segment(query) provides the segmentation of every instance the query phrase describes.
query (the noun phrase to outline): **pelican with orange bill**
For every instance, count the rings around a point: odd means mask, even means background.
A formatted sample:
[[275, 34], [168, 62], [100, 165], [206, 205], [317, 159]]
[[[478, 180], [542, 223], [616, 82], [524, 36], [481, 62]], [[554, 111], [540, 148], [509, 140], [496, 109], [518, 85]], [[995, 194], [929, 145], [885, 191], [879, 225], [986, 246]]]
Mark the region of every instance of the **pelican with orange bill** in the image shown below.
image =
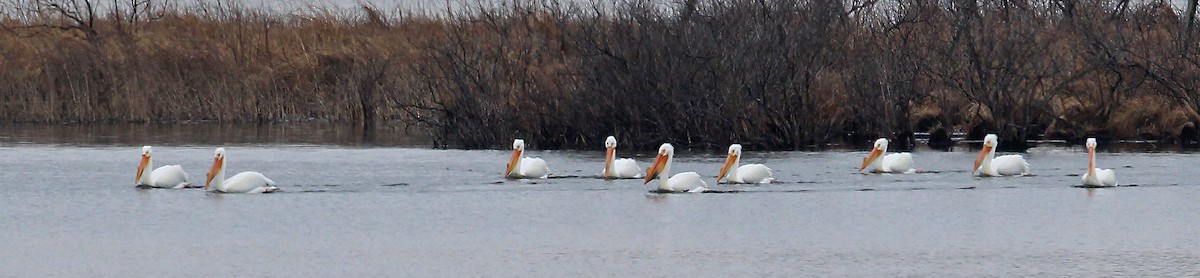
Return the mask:
[[731, 144], [728, 150], [726, 160], [720, 169], [717, 178], [717, 184], [723, 179], [730, 183], [761, 184], [766, 184], [770, 183], [774, 180], [773, 176], [772, 169], [762, 164], [750, 164], [739, 166], [742, 155], [742, 146], [739, 144]]
[[167, 165], [154, 169], [153, 167], [152, 150], [151, 146], [144, 146], [142, 149], [141, 160], [138, 167], [135, 178], [135, 185], [141, 187], [164, 188], [183, 188], [194, 187], [187, 181], [188, 177], [186, 173], [180, 165]]
[[216, 148], [213, 163], [207, 176], [204, 188], [207, 192], [211, 186], [216, 192], [225, 193], [268, 193], [277, 191], [276, 183], [259, 172], [249, 171], [245, 171], [235, 175], [229, 179], [225, 179], [225, 171], [226, 165], [225, 152], [225, 148]]
[[972, 174], [978, 172], [980, 176], [988, 177], [989, 176], [1004, 176], [1027, 175], [1030, 169], [1029, 165], [1021, 155], [1007, 155], [995, 157], [996, 148], [998, 145], [998, 136], [994, 134], [989, 134], [984, 137], [983, 147], [972, 168]]
[[673, 162], [674, 150], [673, 146], [668, 143], [664, 143], [660, 147], [654, 163], [647, 170], [643, 185], [647, 184], [654, 179], [659, 179], [659, 184], [657, 188], [658, 192], [703, 192], [707, 190], [707, 185], [696, 172], [686, 172], [680, 173], [670, 176], [671, 167]]
[[1095, 149], [1097, 145], [1095, 138], [1088, 138], [1085, 143], [1088, 153], [1088, 161], [1087, 172], [1082, 175], [1081, 178], [1083, 186], [1088, 187], [1110, 187], [1117, 186], [1117, 181], [1115, 175], [1115, 171], [1112, 169], [1101, 169], [1095, 167]]
[[627, 158], [616, 158], [616, 138], [613, 136], [607, 136], [605, 143], [606, 150], [605, 159], [605, 165], [600, 176], [605, 179], [618, 179], [641, 178], [641, 169], [633, 159]]
[[887, 154], [889, 141], [885, 138], [880, 138], [875, 141], [872, 151], [863, 160], [857, 172], [861, 172], [869, 166], [872, 169], [868, 172], [875, 173], [908, 173], [913, 172], [913, 159], [911, 153], [901, 153]]
[[513, 143], [513, 151], [504, 173], [504, 177], [510, 179], [532, 179], [547, 178], [550, 172], [544, 160], [536, 158], [523, 157], [525, 149], [525, 142], [521, 139], [516, 139]]

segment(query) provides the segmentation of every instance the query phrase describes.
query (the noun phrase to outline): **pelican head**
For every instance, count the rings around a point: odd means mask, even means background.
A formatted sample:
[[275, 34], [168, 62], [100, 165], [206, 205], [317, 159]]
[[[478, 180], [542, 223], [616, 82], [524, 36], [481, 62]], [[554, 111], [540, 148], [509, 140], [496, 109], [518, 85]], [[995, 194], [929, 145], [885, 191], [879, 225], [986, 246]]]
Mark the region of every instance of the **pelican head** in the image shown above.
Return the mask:
[[994, 155], [994, 149], [998, 144], [998, 136], [994, 134], [989, 134], [984, 137], [983, 143], [983, 147], [979, 155], [975, 161], [972, 170], [972, 175], [976, 172], [984, 161], [985, 157], [990, 159], [989, 155]]
[[207, 174], [204, 190], [207, 191], [212, 181], [221, 174], [223, 174], [224, 167], [225, 149], [223, 148], [217, 148], [214, 152], [214, 160], [210, 170]]
[[998, 144], [998, 136], [995, 134], [987, 134], [984, 139], [984, 142], [985, 146], [989, 146], [993, 147]]
[[1097, 142], [1095, 138], [1088, 138], [1086, 141], [1086, 146], [1089, 150], [1090, 151], [1095, 149], [1097, 145]]
[[646, 184], [655, 178], [659, 178], [659, 175], [668, 170], [670, 161], [674, 153], [674, 149], [672, 145], [668, 143], [663, 143], [660, 147], [654, 163], [648, 168], [643, 184]]
[[723, 165], [720, 169], [717, 178], [718, 184], [722, 178], [726, 176], [730, 169], [737, 169], [733, 167], [737, 166], [739, 161], [742, 154], [742, 146], [739, 144], [731, 144], [729, 148], [727, 153], [727, 157]]
[[141, 160], [138, 167], [135, 179], [135, 183], [142, 181], [142, 178], [146, 169], [152, 167], [151, 162], [151, 146], [143, 146], [142, 149]]
[[885, 138], [879, 138], [874, 143], [872, 151], [864, 159], [858, 170], [860, 172], [879, 158], [887, 150], [889, 141]]
[[518, 165], [520, 161], [521, 156], [525, 148], [524, 140], [520, 139], [515, 139], [513, 143], [513, 152], [509, 161], [507, 165], [506, 170], [504, 173], [504, 177], [508, 177], [512, 172]]
[[609, 177], [609, 173], [612, 163], [615, 158], [615, 154], [616, 140], [614, 136], [608, 136], [605, 141], [606, 152], [605, 157], [605, 164], [604, 169], [601, 176], [605, 178]]

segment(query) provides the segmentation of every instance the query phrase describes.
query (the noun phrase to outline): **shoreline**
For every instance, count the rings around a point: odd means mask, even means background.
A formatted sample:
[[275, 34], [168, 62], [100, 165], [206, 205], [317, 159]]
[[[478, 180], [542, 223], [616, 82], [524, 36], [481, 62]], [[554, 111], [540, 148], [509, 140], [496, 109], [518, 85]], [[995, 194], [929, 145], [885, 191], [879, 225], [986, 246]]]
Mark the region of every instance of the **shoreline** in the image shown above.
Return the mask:
[[525, 138], [538, 149], [587, 149], [607, 135], [616, 135], [622, 145], [645, 150], [663, 142], [713, 149], [734, 142], [761, 149], [799, 149], [835, 142], [859, 142], [884, 137], [912, 145], [914, 134], [964, 134], [971, 140], [996, 132], [1007, 147], [1026, 148], [1030, 139], [1079, 140], [1088, 136], [1111, 140], [1156, 140], [1189, 145], [1200, 141], [1200, 77], [1200, 47], [1190, 47], [1177, 35], [1183, 18], [1168, 5], [1134, 4], [1117, 17], [1088, 16], [1106, 11], [1102, 6], [1082, 4], [1067, 10], [1016, 9], [1006, 14], [986, 0], [976, 7], [982, 14], [936, 6], [850, 6], [842, 2], [817, 3], [778, 1], [759, 8], [755, 1], [688, 2], [665, 9], [626, 2], [611, 10], [589, 10], [585, 3], [549, 2], [515, 2], [409, 14], [363, 6], [354, 9], [314, 8], [312, 13], [280, 14], [238, 6], [149, 6], [97, 14], [88, 20], [75, 20], [69, 10], [43, 10], [39, 13], [12, 12], [0, 20], [0, 58], [0, 95], [0, 122], [173, 122], [202, 121], [264, 123], [288, 122], [294, 119], [357, 123], [367, 127], [397, 121], [429, 131], [436, 145], [474, 149], [503, 147], [513, 138]]

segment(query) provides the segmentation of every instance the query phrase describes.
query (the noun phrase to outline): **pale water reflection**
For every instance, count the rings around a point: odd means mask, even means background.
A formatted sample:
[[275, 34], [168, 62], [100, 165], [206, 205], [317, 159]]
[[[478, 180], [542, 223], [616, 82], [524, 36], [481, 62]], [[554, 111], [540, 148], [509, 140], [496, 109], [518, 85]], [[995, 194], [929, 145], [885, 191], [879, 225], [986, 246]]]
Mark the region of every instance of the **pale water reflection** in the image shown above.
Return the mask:
[[[742, 191], [728, 194], [653, 194], [638, 180], [605, 181], [591, 178], [601, 172], [602, 151], [530, 151], [530, 155], [544, 157], [556, 175], [584, 177], [509, 182], [500, 178], [509, 152], [383, 147], [370, 145], [250, 144], [227, 146], [229, 171], [258, 170], [277, 180], [284, 192], [264, 195], [217, 195], [194, 190], [139, 190], [132, 187], [140, 144], [121, 135], [111, 141], [56, 139], [46, 144], [2, 144], [0, 160], [0, 276], [784, 276], [1181, 276], [1199, 274], [1200, 192], [1185, 165], [1197, 165], [1200, 157], [1184, 153], [1100, 153], [1098, 166], [1116, 168], [1121, 183], [1138, 186], [1097, 189], [1074, 188], [1087, 161], [1081, 148], [1038, 148], [1026, 155], [1036, 175], [1016, 178], [976, 178], [967, 174], [975, 152], [915, 152], [916, 167], [937, 173], [901, 175], [854, 175], [864, 151], [762, 153], [747, 149], [742, 163], [766, 163], [776, 170], [779, 184], [744, 186], [717, 185], [713, 188]], [[203, 178], [215, 146], [226, 139], [171, 140], [209, 137], [199, 134], [159, 137], [156, 130], [145, 132], [155, 143], [156, 164], [181, 164], [195, 181]], [[711, 184], [724, 153], [679, 153], [674, 169], [700, 172]], [[622, 151], [647, 167], [651, 152]]]

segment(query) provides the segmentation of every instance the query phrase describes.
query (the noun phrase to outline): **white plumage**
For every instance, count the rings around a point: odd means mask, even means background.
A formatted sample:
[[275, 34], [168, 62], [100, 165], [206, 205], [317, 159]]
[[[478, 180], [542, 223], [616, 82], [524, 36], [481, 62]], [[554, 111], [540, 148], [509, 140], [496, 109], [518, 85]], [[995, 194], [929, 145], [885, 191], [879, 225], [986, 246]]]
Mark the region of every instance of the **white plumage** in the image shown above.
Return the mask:
[[516, 179], [547, 178], [550, 171], [544, 160], [537, 158], [522, 157], [525, 149], [525, 145], [523, 139], [515, 139], [513, 145], [513, 153], [508, 164], [504, 176], [510, 179]]
[[674, 150], [672, 145], [667, 142], [660, 146], [659, 152], [653, 164], [648, 169], [643, 183], [646, 184], [651, 180], [657, 178], [660, 180], [658, 187], [658, 191], [673, 192], [703, 192], [707, 190], [707, 185], [696, 172], [686, 172], [677, 174], [666, 179], [662, 178], [664, 176], [669, 176], [673, 158]]
[[873, 149], [863, 161], [858, 171], [860, 172], [870, 166], [871, 170], [868, 172], [877, 173], [908, 173], [913, 171], [913, 159], [911, 154], [906, 152], [902, 153], [887, 154], [889, 141], [884, 138], [878, 138], [874, 144]]
[[739, 144], [732, 144], [728, 150], [726, 161], [720, 169], [717, 178], [717, 183], [724, 179], [731, 183], [765, 184], [770, 183], [774, 180], [772, 170], [768, 167], [762, 164], [750, 164], [739, 166], [742, 153], [742, 146]]
[[151, 147], [145, 145], [142, 149], [142, 156], [135, 179], [136, 186], [141, 186], [159, 188], [186, 188], [192, 186], [188, 181], [188, 176], [181, 166], [177, 165], [169, 165], [163, 166], [146, 173], [149, 169], [153, 169], [153, 161]]
[[1110, 187], [1118, 185], [1116, 179], [1114, 169], [1101, 169], [1095, 167], [1095, 156], [1096, 140], [1093, 138], [1087, 138], [1086, 145], [1088, 152], [1088, 162], [1087, 171], [1081, 177], [1082, 184], [1085, 186], [1100, 187]]
[[978, 171], [980, 176], [1001, 176], [1024, 175], [1028, 174], [1030, 166], [1021, 155], [1006, 155], [995, 158], [995, 149], [998, 144], [998, 136], [994, 134], [987, 134], [984, 140], [984, 146], [975, 162], [972, 173]]
[[642, 177], [641, 169], [633, 159], [625, 158], [616, 159], [615, 149], [616, 145], [616, 140], [614, 136], [607, 136], [605, 143], [606, 150], [605, 161], [605, 166], [601, 173], [601, 176], [606, 179], [638, 178]]
[[205, 190], [208, 190], [210, 183], [217, 192], [228, 193], [267, 193], [277, 191], [276, 183], [259, 172], [247, 171], [239, 173], [228, 179], [225, 179], [225, 152], [224, 148], [217, 148], [215, 151], [214, 161], [212, 167], [209, 172], [205, 184]]

